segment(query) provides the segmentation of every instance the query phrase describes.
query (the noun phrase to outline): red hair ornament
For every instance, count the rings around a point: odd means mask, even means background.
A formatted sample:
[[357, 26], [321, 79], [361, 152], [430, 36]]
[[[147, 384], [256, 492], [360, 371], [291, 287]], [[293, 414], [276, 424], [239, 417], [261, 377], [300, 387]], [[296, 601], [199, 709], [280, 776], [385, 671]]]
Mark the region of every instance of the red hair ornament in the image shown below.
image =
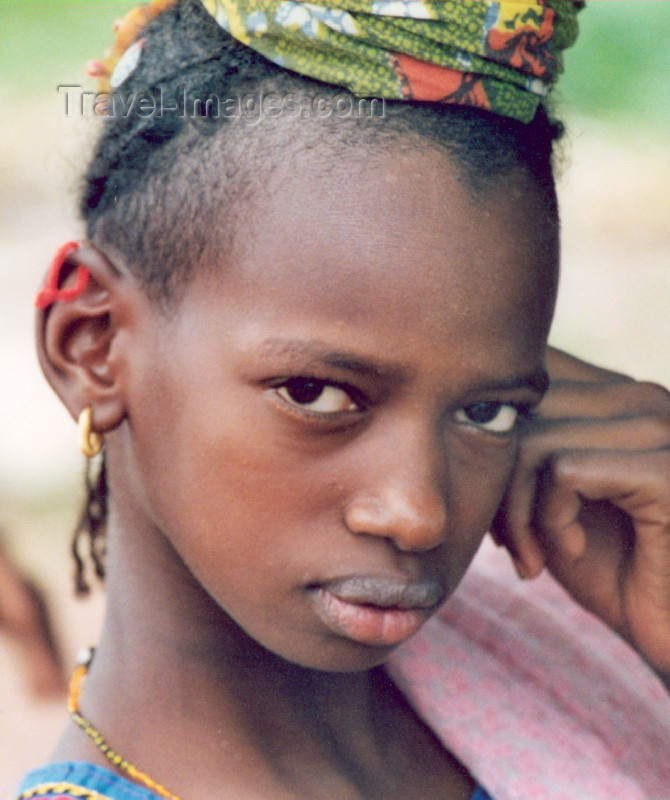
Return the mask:
[[66, 302], [74, 300], [82, 294], [88, 283], [90, 276], [88, 268], [82, 265], [77, 267], [74, 286], [59, 289], [60, 273], [68, 255], [78, 249], [78, 243], [70, 241], [64, 244], [57, 251], [47, 274], [45, 285], [38, 293], [35, 300], [35, 306], [39, 309], [45, 309], [55, 302], [61, 301]]

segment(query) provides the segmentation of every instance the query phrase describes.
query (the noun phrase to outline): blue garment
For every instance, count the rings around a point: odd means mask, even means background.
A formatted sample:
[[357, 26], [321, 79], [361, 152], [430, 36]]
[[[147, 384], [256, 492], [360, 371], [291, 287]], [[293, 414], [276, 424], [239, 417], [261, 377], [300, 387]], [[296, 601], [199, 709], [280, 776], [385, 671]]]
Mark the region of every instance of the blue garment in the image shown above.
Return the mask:
[[[91, 790], [92, 796], [101, 795], [107, 800], [162, 800], [159, 796], [149, 790], [127, 780], [104, 768], [84, 762], [68, 762], [46, 766], [30, 772], [24, 779], [19, 788], [17, 798], [21, 798], [22, 793], [39, 788], [40, 794], [29, 794], [30, 800], [51, 800], [55, 797], [75, 798], [79, 800], [82, 794], [73, 794], [67, 790], [67, 786], [74, 788]], [[85, 795], [83, 800], [89, 800]]]
[[[161, 800], [158, 795], [101, 767], [82, 762], [70, 762], [46, 766], [30, 772], [21, 783], [16, 800], [25, 792], [30, 792], [29, 796], [31, 800], [53, 800], [54, 796], [61, 797], [70, 797], [66, 786], [88, 789], [101, 795], [107, 800]], [[493, 800], [484, 789], [477, 787], [470, 800]], [[83, 796], [79, 793], [71, 797], [81, 800]], [[41, 789], [39, 794], [33, 793], [36, 788]], [[83, 800], [88, 800], [84, 795]]]

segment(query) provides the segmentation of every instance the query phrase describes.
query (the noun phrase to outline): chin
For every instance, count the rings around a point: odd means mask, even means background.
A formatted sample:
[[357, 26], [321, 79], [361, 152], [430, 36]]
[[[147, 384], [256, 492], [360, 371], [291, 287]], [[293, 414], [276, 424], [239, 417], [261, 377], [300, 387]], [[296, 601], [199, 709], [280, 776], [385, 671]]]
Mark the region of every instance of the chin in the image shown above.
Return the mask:
[[297, 653], [289, 647], [273, 653], [284, 661], [304, 669], [322, 672], [343, 673], [365, 672], [379, 666], [385, 662], [396, 647], [370, 645], [344, 640], [334, 642], [320, 643], [309, 650]]

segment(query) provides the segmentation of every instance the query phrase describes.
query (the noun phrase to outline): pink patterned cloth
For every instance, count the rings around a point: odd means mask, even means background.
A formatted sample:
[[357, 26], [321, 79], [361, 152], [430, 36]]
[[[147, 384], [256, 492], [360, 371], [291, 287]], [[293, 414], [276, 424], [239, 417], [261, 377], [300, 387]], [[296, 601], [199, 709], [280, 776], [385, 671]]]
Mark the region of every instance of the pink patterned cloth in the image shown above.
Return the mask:
[[579, 608], [548, 574], [528, 583], [518, 581], [504, 552], [485, 544], [459, 589], [437, 616], [389, 659], [389, 673], [422, 719], [497, 800], [670, 800], [670, 694], [631, 648], [591, 615]]

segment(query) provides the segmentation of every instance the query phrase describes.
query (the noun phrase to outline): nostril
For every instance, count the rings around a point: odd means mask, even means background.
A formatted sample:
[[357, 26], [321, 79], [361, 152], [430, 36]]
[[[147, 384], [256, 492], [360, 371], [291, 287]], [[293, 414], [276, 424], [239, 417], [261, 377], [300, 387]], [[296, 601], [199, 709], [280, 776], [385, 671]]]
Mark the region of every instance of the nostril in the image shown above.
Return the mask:
[[391, 537], [398, 549], [404, 552], [423, 552], [432, 550], [444, 542], [446, 531], [446, 519], [442, 516], [429, 519], [423, 518], [414, 522], [408, 521], [404, 526], [398, 525], [395, 534]]
[[348, 505], [345, 515], [345, 525], [353, 534], [377, 536], [390, 540], [400, 551], [427, 551], [439, 546], [444, 540], [446, 534], [447, 520], [446, 508], [442, 498], [433, 497], [411, 498], [402, 493], [389, 491], [382, 497], [359, 497]]

